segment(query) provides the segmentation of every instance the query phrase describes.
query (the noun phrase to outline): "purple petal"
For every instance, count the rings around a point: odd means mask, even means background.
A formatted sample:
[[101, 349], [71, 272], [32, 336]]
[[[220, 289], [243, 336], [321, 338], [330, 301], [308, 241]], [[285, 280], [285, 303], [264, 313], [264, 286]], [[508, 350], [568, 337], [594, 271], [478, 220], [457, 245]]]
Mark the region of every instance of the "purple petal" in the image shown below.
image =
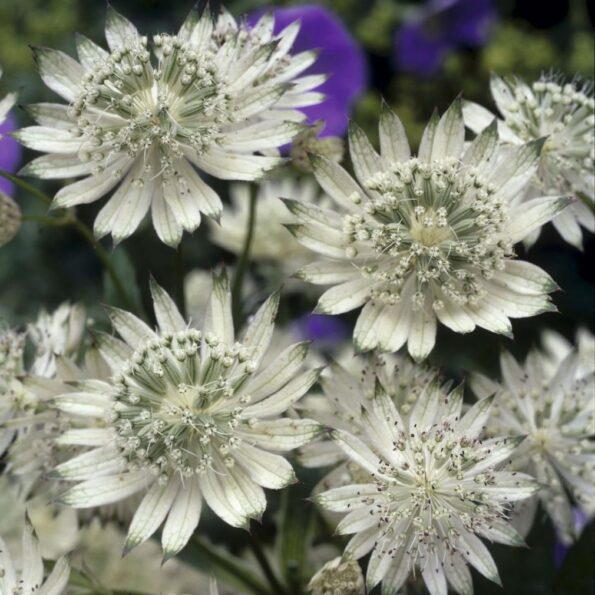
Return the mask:
[[[554, 561], [556, 569], [560, 569], [572, 545], [567, 545], [558, 539], [556, 539], [554, 553]], [[578, 507], [573, 509], [576, 533], [579, 537], [585, 527], [590, 522], [590, 517]]]
[[335, 316], [330, 316], [318, 314], [308, 314], [296, 320], [293, 324], [295, 334], [302, 340], [307, 340], [312, 341], [313, 347], [322, 350], [327, 350], [335, 348], [345, 340], [349, 333], [345, 323]]
[[418, 74], [425, 77], [432, 75], [439, 69], [446, 55], [454, 48], [469, 46], [480, 46], [487, 41], [491, 27], [496, 15], [492, 0], [432, 0], [425, 5], [410, 22], [402, 26], [395, 36], [395, 60], [397, 67], [401, 70]]
[[336, 15], [325, 8], [314, 5], [301, 5], [288, 8], [275, 8], [261, 9], [248, 16], [247, 22], [253, 26], [263, 14], [270, 11], [275, 17], [274, 31], [277, 33], [296, 20], [301, 20], [301, 27], [292, 50], [292, 55], [315, 48], [320, 51], [318, 59], [303, 75], [316, 74], [327, 74], [330, 78], [316, 90], [327, 94], [327, 99], [320, 104], [302, 109], [311, 124], [322, 118], [327, 123], [320, 136], [342, 136], [346, 130], [349, 116], [353, 103], [365, 88], [367, 81], [367, 67], [364, 55], [360, 47]]
[[[22, 148], [15, 139], [9, 136], [4, 136], [16, 129], [16, 123], [11, 113], [9, 113], [5, 121], [0, 126], [0, 169], [13, 173], [17, 170], [20, 164], [22, 155]], [[14, 185], [4, 178], [0, 177], [0, 191], [12, 196], [14, 192]]]

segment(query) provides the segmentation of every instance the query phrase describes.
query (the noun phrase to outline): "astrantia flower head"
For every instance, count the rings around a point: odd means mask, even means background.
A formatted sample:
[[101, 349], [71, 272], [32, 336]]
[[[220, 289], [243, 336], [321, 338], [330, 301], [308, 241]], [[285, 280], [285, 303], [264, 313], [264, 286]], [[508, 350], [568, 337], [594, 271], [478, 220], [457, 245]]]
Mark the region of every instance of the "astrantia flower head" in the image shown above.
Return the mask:
[[[0, 99], [0, 169], [7, 171], [11, 173], [17, 169], [19, 164], [22, 150], [19, 144], [8, 134], [16, 129], [16, 123], [10, 112], [16, 101], [17, 97], [16, 93], [11, 93]], [[13, 196], [14, 188], [14, 184], [5, 178], [0, 176], [0, 191]], [[0, 67], [0, 80], [2, 76], [2, 70]], [[2, 219], [0, 215], [0, 227], [2, 224]], [[3, 242], [0, 238], [0, 246]]]
[[[548, 194], [566, 194], [581, 197], [553, 220], [553, 224], [566, 241], [578, 247], [582, 245], [581, 226], [595, 232], [595, 218], [593, 214], [595, 195], [595, 179], [593, 170], [595, 157], [595, 102], [592, 82], [566, 82], [559, 77], [544, 76], [530, 85], [518, 78], [501, 78], [495, 75], [491, 79], [491, 92], [502, 118], [498, 123], [498, 130], [502, 141], [513, 146], [537, 139], [547, 137], [542, 151], [538, 169], [528, 196]], [[477, 134], [492, 122], [494, 116], [488, 110], [474, 103], [467, 103], [464, 109], [466, 125]], [[530, 244], [539, 234], [538, 228], [530, 239]]]
[[41, 595], [60, 595], [66, 591], [70, 574], [70, 566], [67, 558], [61, 558], [56, 562], [52, 571], [44, 581], [44, 567], [42, 558], [40, 553], [38, 540], [28, 522], [23, 533], [22, 548], [22, 562], [19, 571], [17, 568], [3, 540], [0, 537], [0, 593], [4, 594]]
[[217, 219], [222, 209], [219, 197], [201, 177], [204, 173], [226, 180], [256, 180], [282, 161], [277, 157], [257, 155], [289, 142], [302, 127], [297, 123], [306, 117], [294, 108], [319, 102], [324, 96], [311, 90], [325, 80], [322, 76], [298, 77], [316, 58], [314, 51], [288, 55], [300, 25], [293, 24], [273, 36], [273, 18], [268, 14], [253, 29], [237, 22], [225, 11], [215, 21], [209, 11], [190, 13], [177, 35], [157, 34], [150, 44], [127, 19], [108, 6], [106, 33], [108, 52], [81, 36], [76, 39], [80, 63], [61, 52], [38, 48], [35, 54], [44, 83], [69, 102], [69, 106], [45, 104], [31, 106], [30, 111], [39, 125], [21, 130], [17, 138], [29, 148], [50, 153], [29, 163], [23, 173], [44, 178], [86, 177], [61, 189], [55, 197], [54, 207], [68, 207], [95, 201], [117, 188], [95, 220], [94, 232], [99, 238], [110, 233], [116, 242], [130, 236], [150, 209], [154, 225], [161, 240], [172, 246], [179, 244], [183, 231], [194, 231], [200, 225], [201, 213]]
[[[571, 499], [590, 517], [595, 513], [595, 376], [592, 365], [590, 371], [582, 368], [579, 354], [574, 350], [560, 362], [554, 374], [549, 373], [549, 359], [538, 351], [530, 353], [524, 365], [520, 366], [509, 353], [503, 353], [501, 360], [502, 381], [499, 385], [477, 374], [472, 384], [478, 397], [488, 393], [496, 395], [496, 403], [487, 428], [489, 434], [498, 435], [504, 431], [513, 435], [528, 437], [512, 458], [515, 468], [532, 474], [546, 487], [538, 496], [555, 526], [561, 539], [568, 543], [577, 538]], [[530, 529], [537, 504], [537, 498], [521, 510], [519, 525], [525, 533]]]
[[302, 243], [325, 258], [302, 269], [298, 275], [312, 283], [337, 285], [322, 295], [316, 310], [336, 315], [364, 305], [354, 330], [354, 343], [359, 350], [396, 351], [407, 341], [410, 354], [418, 361], [426, 357], [435, 345], [437, 320], [458, 333], [467, 333], [479, 326], [508, 336], [511, 332], [510, 318], [531, 316], [553, 308], [547, 295], [556, 285], [546, 273], [530, 263], [514, 261], [514, 244], [556, 214], [568, 203], [568, 199], [552, 197], [538, 198], [518, 206], [511, 201], [525, 190], [537, 167], [542, 141], [531, 142], [502, 157], [498, 149], [495, 125], [488, 128], [465, 150], [461, 102], [457, 99], [439, 121], [434, 115], [424, 133], [417, 159], [412, 157], [401, 121], [385, 105], [380, 122], [381, 155], [377, 154], [359, 127], [352, 125], [349, 137], [351, 155], [357, 182], [337, 164], [322, 158], [314, 158], [314, 173], [323, 188], [339, 206], [333, 211], [288, 200], [287, 204], [301, 222], [288, 227]]
[[[300, 405], [300, 410], [326, 426], [347, 431], [365, 440], [366, 433], [361, 417], [361, 408], [372, 403], [378, 383], [392, 401], [402, 417], [408, 415], [424, 390], [431, 390], [434, 381], [438, 381], [438, 371], [426, 365], [416, 364], [406, 355], [383, 354], [374, 356], [348, 359], [348, 368], [338, 363], [332, 362], [321, 376], [320, 383], [324, 394], [307, 396]], [[335, 442], [329, 439], [323, 439], [311, 443], [300, 449], [300, 463], [306, 467], [332, 467], [331, 471], [322, 479], [319, 485], [327, 489], [341, 484], [367, 481], [367, 472], [351, 460]]]
[[347, 513], [337, 527], [338, 534], [355, 534], [346, 547], [345, 555], [359, 558], [371, 551], [366, 580], [368, 590], [382, 582], [382, 594], [395, 595], [410, 575], [418, 568], [431, 595], [447, 595], [447, 583], [460, 594], [472, 592], [472, 582], [467, 562], [492, 581], [499, 582], [497, 568], [489, 552], [479, 537], [510, 545], [520, 545], [523, 541], [506, 519], [509, 503], [527, 498], [535, 492], [537, 485], [528, 475], [496, 469], [513, 453], [521, 438], [503, 438], [481, 441], [480, 436], [489, 414], [492, 398], [484, 399], [475, 405], [461, 418], [462, 393], [456, 390], [448, 394], [436, 383], [422, 394], [407, 420], [403, 419], [392, 401], [379, 384], [375, 398], [360, 412], [366, 436], [362, 439], [342, 430], [333, 431], [333, 438], [351, 459], [367, 471], [371, 478], [369, 482], [330, 489], [318, 497], [319, 503], [328, 510]]
[[283, 457], [270, 451], [286, 451], [303, 445], [320, 432], [320, 425], [313, 421], [278, 417], [313, 385], [320, 371], [299, 371], [307, 353], [307, 344], [294, 344], [280, 353], [266, 366], [261, 365], [272, 335], [279, 295], [270, 297], [253, 317], [240, 341], [236, 341], [231, 314], [231, 299], [226, 274], [215, 275], [211, 297], [203, 329], [189, 328], [166, 292], [153, 282], [152, 291], [158, 328], [154, 331], [130, 313], [112, 308], [107, 312], [123, 341], [107, 335], [99, 337], [99, 348], [114, 374], [109, 382], [94, 380], [79, 383], [77, 392], [56, 397], [56, 407], [92, 419], [104, 414], [108, 427], [75, 430], [78, 444], [95, 448], [58, 466], [52, 475], [79, 483], [63, 494], [62, 503], [83, 508], [116, 502], [138, 492], [147, 490], [131, 523], [126, 543], [126, 551], [149, 538], [164, 523], [162, 541], [166, 559], [184, 547], [198, 523], [203, 499], [215, 513], [232, 526], [247, 528], [250, 518], [259, 518], [267, 505], [263, 487], [279, 489], [294, 480], [293, 468]]

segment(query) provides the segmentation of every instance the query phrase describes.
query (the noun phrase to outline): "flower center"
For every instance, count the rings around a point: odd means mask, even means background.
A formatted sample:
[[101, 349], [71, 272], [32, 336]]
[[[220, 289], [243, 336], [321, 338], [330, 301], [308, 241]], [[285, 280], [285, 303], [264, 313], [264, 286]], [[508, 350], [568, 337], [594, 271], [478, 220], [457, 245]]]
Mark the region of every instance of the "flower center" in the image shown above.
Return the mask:
[[240, 443], [233, 430], [239, 425], [244, 406], [249, 402], [249, 397], [235, 395], [255, 368], [247, 350], [240, 345], [226, 346], [210, 333], [203, 339], [199, 331], [191, 329], [148, 342], [134, 353], [131, 363], [115, 380], [118, 391], [112, 420], [118, 434], [118, 443], [131, 468], [144, 467], [164, 480], [175, 472], [187, 477], [202, 473], [216, 462], [230, 467], [235, 463], [228, 453]]
[[154, 64], [144, 38], [128, 46], [111, 52], [104, 60], [96, 62], [95, 68], [85, 75], [79, 95], [71, 107], [71, 115], [77, 120], [77, 132], [84, 140], [80, 154], [82, 161], [94, 160], [100, 172], [117, 153], [127, 153], [131, 158], [144, 151], [145, 162], [151, 165], [147, 153], [150, 149], [158, 149], [158, 165], [163, 169], [171, 168], [173, 158], [181, 158], [186, 150], [204, 153], [211, 144], [217, 141], [221, 125], [231, 119], [228, 107], [229, 98], [226, 94], [214, 62], [214, 53], [205, 47], [198, 50], [175, 36], [155, 35], [153, 44]]
[[[477, 274], [489, 279], [496, 270], [502, 270], [505, 258], [512, 256], [512, 244], [504, 234], [507, 215], [506, 205], [497, 197], [494, 186], [482, 178], [476, 169], [463, 166], [458, 160], [450, 158], [426, 164], [414, 158], [404, 163], [395, 163], [388, 171], [377, 173], [364, 184], [367, 190], [364, 214], [347, 214], [343, 222], [343, 229], [348, 241], [347, 256], [351, 258], [366, 257], [361, 269], [363, 274], [383, 283], [380, 289], [374, 290], [372, 298], [391, 304], [400, 301], [401, 286], [414, 274], [417, 289], [412, 298], [416, 307], [422, 306], [427, 287], [461, 304], [472, 303], [481, 297]], [[351, 198], [358, 204], [364, 199], [358, 194]], [[440, 301], [436, 300], [434, 307], [440, 307]]]

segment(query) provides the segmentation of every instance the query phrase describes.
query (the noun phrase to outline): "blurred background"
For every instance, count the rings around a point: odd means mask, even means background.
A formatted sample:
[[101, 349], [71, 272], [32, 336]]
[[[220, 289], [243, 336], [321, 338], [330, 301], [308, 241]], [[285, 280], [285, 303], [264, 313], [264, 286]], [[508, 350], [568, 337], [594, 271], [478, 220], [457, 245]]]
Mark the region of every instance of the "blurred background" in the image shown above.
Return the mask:
[[[375, 141], [381, 97], [385, 99], [403, 120], [413, 146], [418, 144], [422, 130], [435, 107], [442, 111], [459, 93], [494, 110], [488, 87], [490, 71], [503, 75], [514, 73], [530, 81], [551, 70], [592, 80], [594, 67], [593, 25], [595, 20], [595, 5], [584, 0], [552, 0], [540, 3], [528, 0], [428, 0], [410, 3], [392, 0], [330, 0], [303, 8], [305, 3], [255, 0], [229, 0], [225, 5], [236, 16], [283, 8], [279, 18], [306, 15], [299, 49], [320, 48], [319, 69], [332, 75], [326, 84], [327, 102], [309, 114], [312, 120], [324, 118], [329, 122], [325, 133], [343, 137], [349, 117], [355, 119]], [[98, 325], [105, 324], [99, 302], [117, 303], [117, 298], [90, 248], [69, 227], [49, 228], [26, 222], [15, 240], [0, 250], [0, 324], [18, 325], [34, 317], [42, 304], [50, 310], [66, 299], [87, 303]], [[595, 245], [592, 235], [585, 234], [583, 251], [568, 245], [548, 224], [538, 241], [523, 257], [547, 270], [563, 289], [553, 296], [560, 312], [514, 322], [515, 342], [481, 331], [466, 337], [441, 329], [432, 360], [456, 379], [464, 370], [477, 369], [494, 373], [497, 369], [497, 354], [502, 345], [520, 357], [536, 344], [543, 329], [552, 328], [572, 339], [578, 327], [593, 329], [595, 305], [593, 286]], [[74, 54], [74, 32], [80, 32], [102, 44], [105, 3], [101, 0], [0, 0], [0, 64], [5, 72], [0, 84], [0, 98], [8, 91], [19, 91], [19, 105], [55, 99], [38, 78], [28, 45], [50, 46]], [[506, 592], [520, 595], [594, 593], [592, 557], [595, 545], [592, 526], [564, 557], [556, 547], [553, 533], [544, 521], [530, 536], [528, 551], [494, 546]], [[148, 224], [109, 254], [141, 309], [148, 311], [147, 283], [149, 271], [166, 287], [172, 287], [175, 251], [161, 244]], [[113, 0], [114, 7], [132, 20], [145, 34], [176, 31], [191, 7], [192, 0]], [[206, 224], [191, 237], [184, 237], [184, 269], [210, 269], [221, 263], [233, 263], [236, 257], [211, 243]], [[318, 297], [312, 291], [288, 294], [280, 317], [288, 323], [311, 311]], [[0, 168], [16, 170], [31, 158], [6, 139], [0, 142]], [[266, 294], [281, 282], [281, 275], [263, 275], [254, 269], [252, 289], [259, 295]], [[44, 209], [22, 190], [12, 192], [26, 214], [44, 214]], [[16, 107], [6, 128], [30, 124], [24, 109]], [[101, 202], [81, 208], [78, 216], [91, 225]], [[502, 592], [476, 576], [477, 593]], [[60, 184], [31, 182], [52, 196]], [[346, 336], [335, 324], [324, 331]], [[354, 323], [354, 315], [341, 318], [347, 328]]]

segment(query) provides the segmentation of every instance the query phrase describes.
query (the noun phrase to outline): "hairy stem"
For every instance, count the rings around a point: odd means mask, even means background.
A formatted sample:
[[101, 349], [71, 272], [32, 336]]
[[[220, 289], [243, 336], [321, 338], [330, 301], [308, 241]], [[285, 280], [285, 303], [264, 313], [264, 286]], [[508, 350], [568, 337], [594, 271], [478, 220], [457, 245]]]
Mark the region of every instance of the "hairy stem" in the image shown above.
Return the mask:
[[242, 291], [244, 279], [249, 262], [256, 218], [256, 190], [254, 186], [250, 190], [248, 224], [244, 241], [243, 249], [237, 264], [232, 286], [232, 305], [233, 317], [236, 327], [240, 326], [243, 320]]

